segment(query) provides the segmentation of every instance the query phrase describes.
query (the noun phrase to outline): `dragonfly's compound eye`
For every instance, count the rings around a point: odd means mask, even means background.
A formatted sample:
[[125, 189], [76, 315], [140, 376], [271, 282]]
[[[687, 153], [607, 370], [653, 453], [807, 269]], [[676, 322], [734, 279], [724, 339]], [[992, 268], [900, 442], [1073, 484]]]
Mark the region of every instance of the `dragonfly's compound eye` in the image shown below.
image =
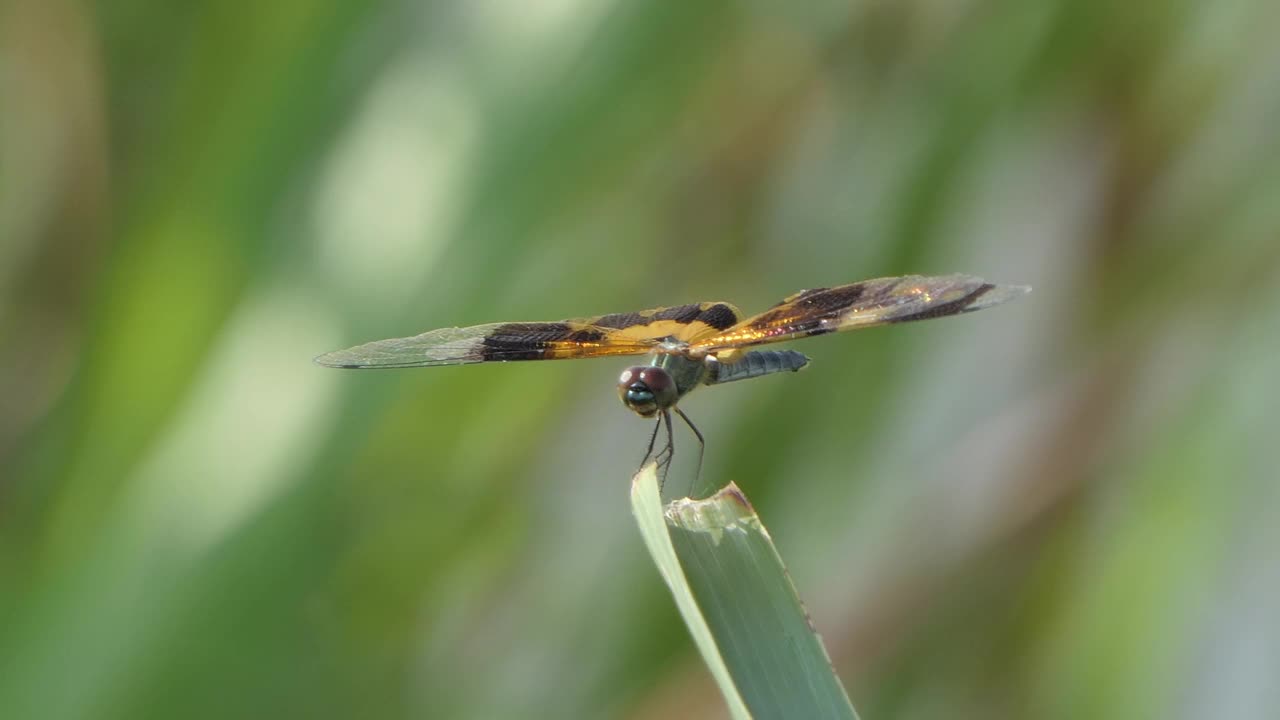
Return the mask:
[[669, 374], [661, 368], [650, 366], [635, 366], [625, 370], [620, 377], [618, 385], [619, 396], [625, 406], [643, 417], [652, 417], [660, 410], [673, 406], [678, 397], [674, 382]]

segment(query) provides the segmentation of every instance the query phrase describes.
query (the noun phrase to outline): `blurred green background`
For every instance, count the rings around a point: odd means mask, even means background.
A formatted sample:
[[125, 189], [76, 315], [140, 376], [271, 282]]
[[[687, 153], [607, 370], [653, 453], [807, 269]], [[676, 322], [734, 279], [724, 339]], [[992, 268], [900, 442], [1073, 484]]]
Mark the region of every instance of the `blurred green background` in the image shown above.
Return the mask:
[[1280, 131], [1280, 7], [1266, 0], [1140, 3], [1075, 0], [622, 3], [616, 0], [272, 3], [0, 0], [0, 718], [717, 718], [724, 710], [632, 526], [625, 494], [649, 429], [615, 400], [616, 360], [345, 374], [311, 365], [312, 355], [362, 341], [478, 322], [547, 319], [718, 299], [754, 312], [799, 289], [892, 274], [965, 272], [1036, 287], [1031, 297], [971, 316], [823, 338], [796, 345], [814, 359], [806, 373], [701, 391], [683, 405], [708, 437], [705, 474], [742, 485], [766, 519], [861, 715], [870, 718], [1273, 718], [1280, 703]]

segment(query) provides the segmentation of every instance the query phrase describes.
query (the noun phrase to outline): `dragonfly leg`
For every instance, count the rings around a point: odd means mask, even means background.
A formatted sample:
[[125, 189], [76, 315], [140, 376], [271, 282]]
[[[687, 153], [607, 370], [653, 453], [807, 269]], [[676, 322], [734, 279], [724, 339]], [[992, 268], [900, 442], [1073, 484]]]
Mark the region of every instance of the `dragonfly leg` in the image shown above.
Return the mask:
[[695, 435], [699, 443], [699, 448], [698, 459], [695, 474], [691, 483], [689, 495], [692, 497], [697, 484], [700, 477], [705, 449], [705, 440], [703, 436], [687, 415], [677, 407], [672, 407], [676, 412]]
[[662, 491], [666, 478], [674, 457], [673, 426], [669, 410], [663, 409], [659, 423], [665, 424], [667, 437], [665, 446], [657, 453], [656, 458], [658, 469], [661, 474], [659, 481], [659, 490]]
[[653, 450], [659, 430], [662, 424], [661, 418], [657, 418], [656, 422], [644, 455], [638, 467], [642, 469], [653, 456]]

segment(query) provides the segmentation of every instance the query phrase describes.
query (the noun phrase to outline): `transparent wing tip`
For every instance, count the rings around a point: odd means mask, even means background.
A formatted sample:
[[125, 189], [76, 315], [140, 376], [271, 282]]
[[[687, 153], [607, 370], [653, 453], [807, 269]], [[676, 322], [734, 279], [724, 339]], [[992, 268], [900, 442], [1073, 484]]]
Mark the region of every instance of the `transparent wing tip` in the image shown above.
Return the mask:
[[390, 368], [410, 366], [422, 363], [422, 352], [411, 353], [404, 350], [402, 340], [391, 339], [371, 342], [319, 355], [312, 360], [317, 364], [326, 367], [345, 369]]
[[991, 289], [984, 293], [965, 309], [970, 310], [978, 310], [1008, 302], [1030, 293], [1032, 289], [1030, 285], [1016, 285], [992, 284]]
[[354, 369], [368, 366], [367, 362], [362, 362], [362, 358], [353, 353], [348, 350], [340, 350], [319, 355], [313, 358], [313, 362], [318, 365], [331, 368]]

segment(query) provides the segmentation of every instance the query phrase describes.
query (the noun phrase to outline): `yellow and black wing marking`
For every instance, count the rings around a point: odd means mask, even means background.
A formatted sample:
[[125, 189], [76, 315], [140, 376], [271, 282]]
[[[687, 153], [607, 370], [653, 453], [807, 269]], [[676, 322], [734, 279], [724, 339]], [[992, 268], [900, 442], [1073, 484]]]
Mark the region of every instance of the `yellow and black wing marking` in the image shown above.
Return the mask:
[[669, 337], [684, 341], [722, 331], [738, 322], [738, 311], [727, 303], [700, 303], [695, 304], [550, 322], [513, 322], [434, 330], [412, 337], [380, 340], [319, 356], [315, 362], [325, 366], [343, 368], [398, 368], [531, 360], [568, 359], [645, 354], [654, 351], [661, 341]]
[[617, 313], [593, 317], [571, 319], [563, 322], [578, 323], [615, 330], [617, 337], [660, 341], [669, 337], [680, 341], [691, 342], [696, 339], [721, 332], [739, 323], [740, 312], [733, 305], [722, 302], [705, 302], [625, 313]]
[[996, 285], [965, 274], [933, 277], [909, 276], [875, 279], [836, 287], [805, 290], [788, 297], [770, 309], [713, 335], [698, 338], [689, 349], [694, 352], [710, 353], [851, 329], [934, 318], [975, 311], [1008, 301], [1029, 291], [1027, 286]]
[[652, 351], [658, 341], [645, 338], [628, 337], [613, 329], [576, 321], [500, 323], [435, 330], [411, 337], [380, 340], [319, 356], [314, 360], [320, 365], [342, 368], [399, 368], [530, 360], [569, 359], [644, 354]]

